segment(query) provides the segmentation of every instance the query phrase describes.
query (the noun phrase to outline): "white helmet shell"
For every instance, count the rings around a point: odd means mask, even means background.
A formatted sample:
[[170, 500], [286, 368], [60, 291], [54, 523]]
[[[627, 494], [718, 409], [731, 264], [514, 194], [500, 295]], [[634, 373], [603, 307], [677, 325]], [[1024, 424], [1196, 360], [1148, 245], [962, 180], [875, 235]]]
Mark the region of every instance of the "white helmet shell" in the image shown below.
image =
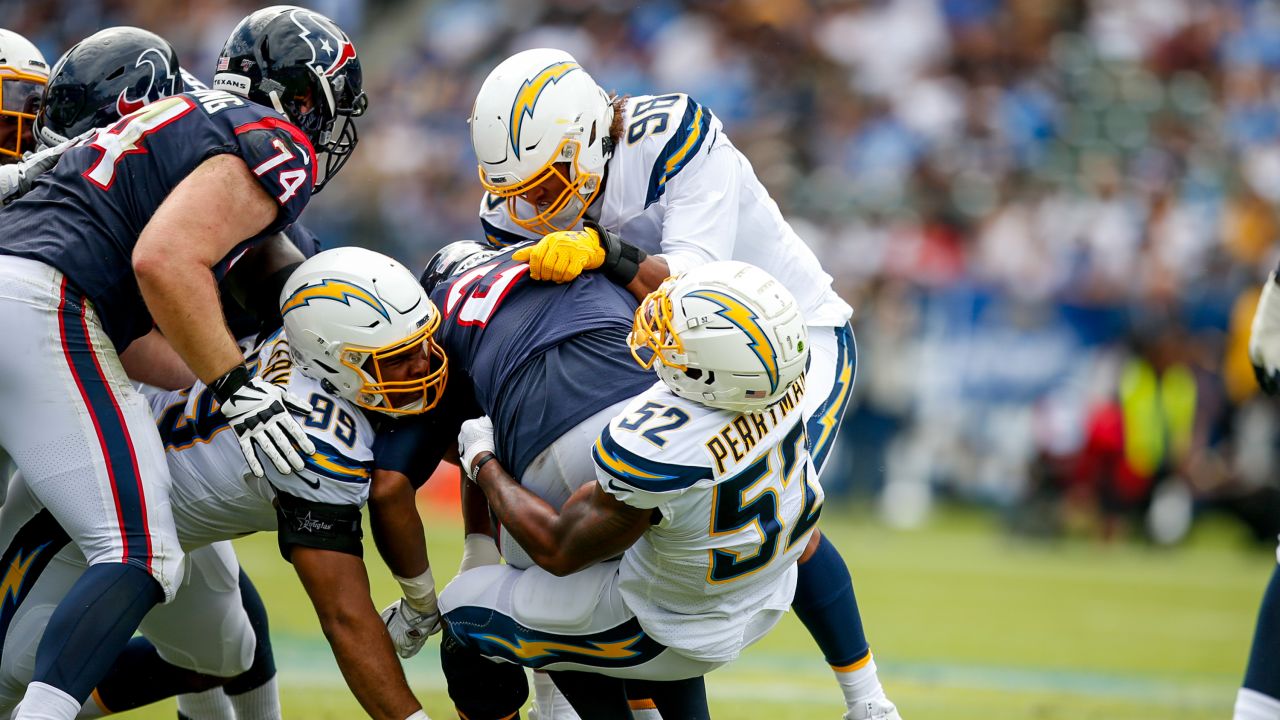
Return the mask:
[[[364, 408], [390, 414], [422, 413], [437, 404], [447, 378], [447, 364], [443, 351], [431, 336], [440, 324], [440, 314], [410, 270], [390, 257], [362, 248], [346, 247], [320, 252], [300, 265], [285, 284], [279, 302], [294, 364], [303, 373], [326, 384], [332, 391]], [[408, 380], [384, 380], [380, 361], [420, 349], [430, 361], [428, 374]], [[413, 392], [412, 402], [403, 401]]]
[[[502, 62], [488, 75], [477, 96], [470, 120], [471, 139], [479, 164], [480, 182], [491, 195], [508, 199], [508, 212], [516, 223], [531, 231], [542, 233], [571, 229], [580, 220], [602, 186], [605, 166], [614, 146], [609, 134], [614, 114], [612, 101], [567, 51], [543, 48], [523, 51]], [[556, 177], [565, 188], [557, 196], [540, 198], [537, 207], [520, 197]]]
[[44, 57], [37, 47], [23, 36], [15, 32], [0, 28], [0, 75], [11, 73], [37, 76], [47, 81], [49, 74], [49, 67]]
[[0, 117], [11, 118], [17, 125], [13, 146], [0, 147], [0, 155], [20, 158], [24, 149], [22, 143], [24, 135], [30, 135], [25, 131], [34, 121], [38, 103], [49, 78], [49, 67], [39, 49], [22, 35], [6, 29], [0, 29]]
[[661, 380], [677, 395], [714, 407], [738, 412], [757, 412], [783, 397], [792, 383], [804, 373], [809, 353], [806, 322], [795, 299], [779, 281], [759, 267], [736, 261], [723, 261], [703, 265], [667, 281], [640, 304], [630, 341], [634, 353], [644, 346], [655, 354], [647, 361], [637, 357], [643, 364], [654, 363]]

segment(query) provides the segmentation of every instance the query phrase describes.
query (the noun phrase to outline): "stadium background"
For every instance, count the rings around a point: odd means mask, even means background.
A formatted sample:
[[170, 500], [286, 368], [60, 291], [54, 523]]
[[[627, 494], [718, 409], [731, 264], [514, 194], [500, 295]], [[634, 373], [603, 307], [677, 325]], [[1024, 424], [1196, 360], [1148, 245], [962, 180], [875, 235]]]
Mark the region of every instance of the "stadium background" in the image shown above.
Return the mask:
[[[309, 4], [348, 28], [363, 60], [371, 106], [354, 160], [304, 217], [327, 245], [360, 244], [392, 253], [414, 268], [446, 241], [477, 237], [478, 188], [465, 120], [476, 89], [491, 67], [513, 50], [550, 45], [572, 51], [604, 87], [623, 93], [686, 91], [713, 110], [853, 305], [860, 349], [856, 404], [841, 433], [841, 454], [823, 482], [834, 499], [822, 520], [849, 560], [887, 689], [908, 718], [1225, 717], [1240, 677], [1280, 518], [1274, 460], [1280, 423], [1274, 403], [1259, 397], [1244, 352], [1256, 289], [1280, 255], [1280, 3], [1264, 0], [722, 0], [713, 2], [330, 0]], [[188, 69], [207, 79], [222, 41], [243, 13], [265, 3], [164, 0], [7, 0], [0, 3], [0, 25], [28, 35], [52, 62], [73, 42], [105, 26], [134, 23], [169, 38]], [[709, 681], [719, 717], [836, 717], [839, 699], [816, 650], [790, 620], [765, 643]], [[267, 537], [242, 544], [243, 562], [268, 591], [289, 716], [347, 718], [356, 715], [297, 586]], [[437, 567], [457, 566], [457, 535], [442, 476], [424, 499]], [[434, 657], [406, 665], [434, 716], [449, 717]], [[381, 581], [379, 604], [395, 591]]]

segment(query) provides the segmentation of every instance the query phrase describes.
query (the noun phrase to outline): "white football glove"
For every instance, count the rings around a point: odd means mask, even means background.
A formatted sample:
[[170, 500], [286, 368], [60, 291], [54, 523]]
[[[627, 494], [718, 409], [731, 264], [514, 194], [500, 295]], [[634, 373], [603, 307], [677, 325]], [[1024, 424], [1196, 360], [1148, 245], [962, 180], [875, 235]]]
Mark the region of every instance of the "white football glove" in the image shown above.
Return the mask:
[[[407, 599], [402, 598], [396, 601], [382, 611], [381, 615], [398, 655], [405, 659], [411, 658], [419, 652], [429, 637], [441, 631], [441, 616], [437, 608], [426, 613], [412, 607]], [[432, 596], [432, 605], [436, 604]]]
[[458, 440], [459, 444], [459, 455], [463, 470], [470, 479], [472, 465], [475, 459], [484, 452], [495, 453], [495, 445], [493, 424], [489, 417], [485, 416], [480, 418], [469, 420], [462, 424]]
[[97, 130], [91, 130], [76, 137], [49, 148], [32, 153], [27, 153], [22, 161], [18, 163], [0, 166], [0, 205], [6, 205], [28, 192], [37, 177], [53, 168], [66, 150], [80, 142]]
[[310, 455], [316, 451], [314, 445], [291, 413], [310, 414], [311, 406], [282, 388], [258, 378], [250, 378], [245, 366], [239, 366], [213, 383], [212, 388], [221, 403], [220, 410], [238, 436], [241, 448], [251, 471], [256, 477], [265, 477], [264, 468], [256, 456], [254, 445], [263, 451], [282, 475], [304, 468], [303, 454]]
[[1277, 279], [1274, 271], [1264, 285], [1253, 319], [1248, 348], [1248, 353], [1259, 384], [1266, 393], [1274, 395], [1280, 392], [1280, 288], [1277, 288]]

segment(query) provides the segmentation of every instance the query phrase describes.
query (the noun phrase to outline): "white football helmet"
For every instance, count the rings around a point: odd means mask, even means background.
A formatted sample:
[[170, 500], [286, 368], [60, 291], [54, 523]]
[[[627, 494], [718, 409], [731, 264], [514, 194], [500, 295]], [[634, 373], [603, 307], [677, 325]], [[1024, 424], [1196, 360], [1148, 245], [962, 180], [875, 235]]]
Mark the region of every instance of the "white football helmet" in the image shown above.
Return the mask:
[[[294, 364], [303, 373], [324, 383], [331, 391], [363, 408], [393, 415], [422, 413], [437, 405], [447, 380], [447, 358], [432, 336], [442, 318], [412, 273], [394, 259], [363, 248], [345, 247], [321, 252], [302, 263], [286, 282], [279, 302]], [[404, 361], [410, 352], [425, 355], [427, 371], [416, 377], [397, 380], [384, 379], [384, 369], [390, 364]]]
[[16, 128], [11, 138], [0, 129], [0, 157], [6, 156], [21, 159], [24, 149], [33, 151], [34, 147], [23, 148], [24, 137], [30, 137], [30, 128], [35, 119], [40, 99], [49, 77], [49, 68], [41, 52], [23, 36], [8, 30], [0, 29], [0, 118], [12, 118], [4, 123], [12, 122]]
[[[804, 373], [809, 353], [806, 322], [793, 296], [780, 282], [759, 267], [736, 261], [722, 261], [703, 265], [664, 282], [639, 305], [629, 340], [633, 356], [644, 368], [655, 366], [659, 376], [673, 393], [709, 406], [739, 412], [758, 412], [782, 397], [792, 383]], [[647, 358], [640, 356], [642, 347], [653, 353]]]
[[[613, 142], [609, 134], [614, 114], [612, 101], [568, 52], [545, 48], [525, 51], [509, 57], [489, 74], [478, 93], [469, 122], [482, 185], [490, 194], [507, 200], [507, 210], [513, 221], [527, 230], [541, 234], [574, 228], [602, 187], [606, 162], [612, 152]], [[562, 187], [555, 198], [536, 198], [537, 206], [521, 197], [546, 183], [546, 194]]]

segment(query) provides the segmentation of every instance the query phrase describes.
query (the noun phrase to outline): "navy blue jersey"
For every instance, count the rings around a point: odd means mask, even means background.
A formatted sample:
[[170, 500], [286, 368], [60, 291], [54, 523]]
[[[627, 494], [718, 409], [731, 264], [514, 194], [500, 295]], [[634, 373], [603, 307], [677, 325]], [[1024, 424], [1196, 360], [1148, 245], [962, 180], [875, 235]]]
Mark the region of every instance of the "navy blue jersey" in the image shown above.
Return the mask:
[[510, 250], [434, 289], [431, 297], [444, 315], [436, 337], [449, 358], [451, 382], [464, 372], [473, 388], [476, 405], [493, 420], [499, 456], [518, 477], [528, 463], [555, 439], [586, 418], [623, 399], [639, 394], [656, 380], [654, 375], [632, 362], [625, 340], [631, 326], [636, 303], [628, 292], [598, 273], [586, 273], [571, 283], [559, 284], [529, 280], [527, 264], [509, 260]]
[[[258, 315], [245, 308], [237, 300], [224, 290], [222, 294], [224, 317], [233, 337], [238, 339], [257, 334], [265, 329]], [[317, 236], [301, 223], [295, 223], [284, 230], [284, 234], [301, 253], [304, 258], [309, 258], [320, 252], [321, 243]], [[273, 330], [279, 327], [278, 318], [269, 329]]]
[[[142, 299], [131, 267], [131, 256], [139, 234], [170, 191], [206, 159], [227, 152], [241, 157], [269, 195], [281, 205], [275, 222], [262, 232], [261, 238], [291, 225], [310, 199], [314, 179], [315, 155], [305, 135], [274, 111], [223, 91], [201, 90], [161, 99], [127, 116], [64, 153], [55, 169], [41, 177], [30, 192], [0, 212], [0, 253], [27, 257], [57, 268], [92, 301], [108, 335], [119, 351], [154, 325]], [[218, 276], [254, 241], [248, 239], [213, 268]]]

